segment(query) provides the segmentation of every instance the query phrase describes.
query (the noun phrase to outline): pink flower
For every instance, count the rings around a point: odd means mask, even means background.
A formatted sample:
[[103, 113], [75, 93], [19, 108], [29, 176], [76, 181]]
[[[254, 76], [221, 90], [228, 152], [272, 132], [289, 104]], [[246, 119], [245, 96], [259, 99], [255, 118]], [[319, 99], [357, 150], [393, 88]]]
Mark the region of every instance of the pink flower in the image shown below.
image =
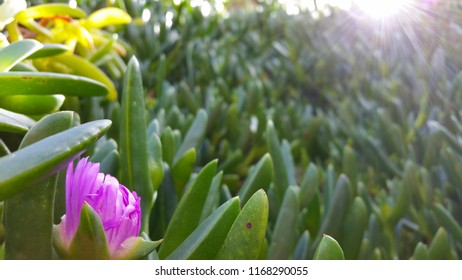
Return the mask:
[[81, 211], [84, 203], [88, 204], [98, 215], [101, 220], [105, 233], [110, 256], [115, 256], [118, 250], [123, 250], [123, 242], [130, 238], [138, 236], [141, 224], [141, 220], [140, 199], [135, 192], [131, 192], [124, 186], [120, 184], [116, 178], [99, 172], [99, 163], [94, 163], [88, 162], [88, 158], [83, 158], [77, 165], [74, 172], [73, 167], [73, 163], [69, 164], [66, 179], [66, 214], [63, 216], [59, 231], [60, 237], [66, 247], [69, 248], [79, 226]]

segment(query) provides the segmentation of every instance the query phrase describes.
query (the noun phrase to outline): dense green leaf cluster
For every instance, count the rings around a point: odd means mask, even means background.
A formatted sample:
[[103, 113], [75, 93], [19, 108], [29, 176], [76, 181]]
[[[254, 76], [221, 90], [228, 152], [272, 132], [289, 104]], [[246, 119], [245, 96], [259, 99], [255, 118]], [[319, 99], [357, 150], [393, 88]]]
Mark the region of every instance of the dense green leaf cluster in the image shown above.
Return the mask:
[[[142, 197], [144, 239], [163, 240], [158, 249], [145, 258], [154, 259], [459, 259], [462, 255], [462, 172], [461, 69], [456, 35], [460, 27], [461, 9], [441, 2], [431, 13], [418, 7], [406, 20], [387, 23], [370, 22], [359, 16], [333, 9], [328, 16], [317, 18], [307, 12], [289, 16], [276, 4], [261, 3], [261, 9], [230, 11], [228, 15], [215, 11], [206, 17], [187, 1], [147, 1], [142, 5], [137, 2], [119, 0], [114, 5], [128, 12], [134, 20], [119, 32], [120, 43], [135, 57], [128, 62], [122, 82], [111, 75], [120, 95], [117, 101], [96, 97], [107, 94], [107, 84], [65, 74], [26, 72], [23, 60], [34, 56], [52, 56], [66, 50], [56, 45], [41, 44], [32, 40], [21, 40], [0, 51], [13, 53], [6, 59], [0, 59], [0, 113], [1, 148], [0, 193], [5, 228], [0, 227], [0, 243], [6, 234], [5, 250], [7, 258], [52, 258], [51, 230], [63, 213], [63, 177], [58, 168], [85, 150], [91, 161], [100, 162], [102, 171], [117, 175], [121, 182]], [[48, 107], [36, 114], [1, 99], [16, 97], [19, 90], [22, 96], [54, 97], [55, 103], [40, 98]], [[80, 7], [89, 13], [104, 6], [105, 1], [77, 1]], [[27, 243], [20, 241], [30, 234], [31, 222], [41, 232]], [[38, 206], [27, 202], [33, 195], [45, 201]], [[110, 65], [101, 63], [102, 69], [111, 74]], [[74, 112], [65, 111], [42, 116], [65, 108]], [[31, 206], [42, 209], [32, 213]]]

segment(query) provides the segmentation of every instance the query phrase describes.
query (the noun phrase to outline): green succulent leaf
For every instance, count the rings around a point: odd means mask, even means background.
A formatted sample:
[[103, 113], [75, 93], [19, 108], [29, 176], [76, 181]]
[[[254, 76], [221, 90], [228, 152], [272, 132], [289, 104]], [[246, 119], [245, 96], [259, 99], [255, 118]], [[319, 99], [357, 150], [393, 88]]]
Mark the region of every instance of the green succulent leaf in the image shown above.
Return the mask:
[[446, 260], [450, 259], [450, 248], [449, 239], [445, 229], [441, 227], [440, 227], [434, 237], [428, 249], [428, 256], [430, 260]]
[[43, 47], [41, 43], [35, 40], [29, 39], [25, 39], [23, 40], [14, 42], [8, 46], [0, 49], [0, 72], [7, 72], [18, 63], [25, 59], [35, 52]]
[[243, 206], [253, 194], [260, 189], [267, 191], [272, 180], [273, 176], [273, 162], [269, 154], [265, 154], [260, 160], [255, 167], [252, 172], [248, 175], [246, 180], [239, 191], [238, 194], [241, 200]]
[[73, 259], [110, 259], [105, 232], [101, 220], [96, 212], [92, 208], [92, 207], [85, 203], [82, 208], [80, 216], [80, 222], [74, 237], [71, 242], [69, 247], [68, 256], [66, 257]]
[[106, 141], [99, 142], [99, 145], [96, 146], [95, 150], [91, 156], [90, 157], [90, 161], [93, 162], [102, 162], [107, 155], [113, 151], [118, 149], [118, 145], [116, 141], [112, 139], [109, 139]]
[[301, 207], [302, 209], [308, 207], [310, 203], [318, 191], [319, 185], [318, 171], [316, 166], [312, 162], [308, 167], [304, 175], [300, 184], [300, 199]]
[[163, 243], [159, 251], [159, 258], [164, 259], [169, 255], [195, 230], [199, 223], [203, 209], [216, 171], [217, 161], [212, 161], [203, 168], [188, 188], [181, 199], [172, 217], [165, 234]]
[[428, 249], [422, 242], [419, 242], [416, 247], [413, 254], [412, 259], [417, 260], [429, 260]]
[[462, 242], [462, 228], [459, 224], [450, 213], [444, 206], [438, 203], [434, 206], [434, 211], [435, 215], [442, 226], [447, 229], [449, 233], [453, 235], [458, 241], [458, 242]]
[[367, 207], [364, 201], [361, 197], [356, 197], [353, 202], [353, 203], [348, 212], [343, 225], [343, 234], [340, 243], [342, 246], [346, 259], [358, 259], [361, 243], [368, 224], [368, 212]]
[[347, 177], [342, 174], [338, 179], [336, 185], [331, 201], [323, 219], [323, 222], [321, 226], [320, 233], [324, 234], [328, 234], [334, 236], [338, 234], [348, 211], [349, 203], [349, 181]]
[[171, 170], [176, 190], [177, 196], [181, 198], [182, 194], [183, 194], [183, 190], [189, 179], [191, 174], [193, 171], [196, 160], [196, 149], [192, 148], [185, 153], [184, 153], [182, 157], [178, 160]]
[[207, 260], [214, 259], [221, 247], [229, 231], [240, 211], [239, 202], [239, 198], [233, 198], [225, 203], [217, 209], [195, 229], [181, 245], [166, 258], [169, 259], [176, 259], [180, 260], [185, 259], [198, 259]]
[[41, 72], [9, 72], [7, 73], [0, 73], [0, 96], [21, 95], [45, 95], [62, 94], [68, 96], [104, 96], [108, 94], [107, 88], [102, 84], [94, 80], [87, 78], [73, 75]]
[[[52, 176], [37, 182], [34, 188], [27, 189], [12, 197], [5, 202], [5, 211], [4, 222], [8, 231], [16, 233], [7, 236], [6, 245], [6, 257], [9, 259], [52, 259], [52, 235], [55, 191], [56, 189], [57, 175]], [[23, 139], [20, 148], [24, 148], [49, 136], [66, 130], [76, 125], [79, 121], [79, 116], [72, 112], [66, 111], [46, 116], [30, 129]], [[31, 234], [31, 229], [40, 229]]]
[[84, 24], [90, 28], [97, 28], [99, 29], [111, 25], [127, 24], [131, 22], [131, 17], [127, 13], [120, 9], [111, 7], [100, 9], [96, 11], [89, 15]]
[[106, 174], [118, 174], [120, 158], [119, 154], [117, 150], [113, 150], [109, 153], [108, 153], [106, 157], [101, 161], [100, 166], [100, 172]]
[[11, 153], [11, 152], [8, 147], [3, 140], [0, 139], [0, 157], [2, 157]]
[[278, 199], [278, 203], [281, 203], [286, 190], [289, 185], [289, 180], [288, 173], [286, 167], [284, 163], [284, 158], [280, 142], [277, 133], [276, 129], [272, 121], [269, 121], [267, 125], [266, 134], [266, 139], [269, 152], [273, 161], [274, 174], [274, 178], [276, 198]]
[[117, 91], [112, 81], [102, 70], [92, 63], [82, 57], [72, 54], [64, 54], [58, 55], [48, 58], [44, 58], [36, 59], [33, 61], [36, 68], [41, 71], [51, 71], [59, 73], [74, 75], [82, 79], [93, 81], [95, 84], [96, 80], [100, 86], [104, 84], [105, 90], [104, 94], [99, 91], [98, 93], [95, 92], [82, 90], [81, 94], [74, 94], [80, 96], [98, 96], [105, 95], [107, 100], [113, 101], [117, 100]]
[[0, 108], [0, 131], [18, 133], [24, 133], [28, 131], [35, 123], [35, 121], [28, 117], [24, 115], [16, 113]]
[[0, 165], [5, 167], [0, 170], [0, 200], [4, 200], [28, 188], [32, 187], [37, 181], [57, 172], [75, 158], [105, 133], [111, 124], [110, 120], [100, 120], [81, 125], [56, 134], [46, 138], [6, 156], [0, 158]]
[[146, 257], [150, 254], [160, 245], [162, 241], [154, 241], [146, 240], [141, 237], [131, 237], [122, 243], [121, 248], [123, 249], [119, 249], [112, 258], [114, 259], [127, 260], [137, 260], [142, 259]]
[[162, 182], [164, 177], [164, 170], [162, 154], [162, 145], [159, 137], [154, 133], [152, 133], [148, 140], [149, 170], [154, 191], [158, 191], [157, 190]]
[[69, 51], [69, 47], [65, 46], [67, 45], [57, 44], [45, 43], [42, 48], [36, 51], [27, 58], [32, 59], [34, 59], [48, 57], [62, 54]]
[[43, 115], [49, 113], [55, 112], [63, 105], [65, 98], [63, 95], [15, 95], [13, 96], [0, 96], [0, 107], [18, 113], [28, 115]]
[[216, 259], [250, 260], [254, 260], [258, 258], [265, 238], [266, 228], [268, 220], [268, 215], [269, 211], [268, 206], [268, 199], [266, 194], [263, 190], [259, 190], [250, 198], [241, 211], [234, 222], [224, 242], [222, 247], [218, 253]]
[[207, 125], [207, 118], [208, 120], [207, 113], [203, 110], [199, 110], [197, 114], [193, 123], [187, 133], [181, 145], [178, 149], [175, 155], [173, 162], [174, 166], [182, 157], [182, 156], [192, 148], [198, 149], [200, 142], [204, 135]]
[[297, 219], [299, 211], [299, 206], [298, 189], [292, 186], [287, 189], [278, 214], [276, 222], [274, 226], [271, 241], [269, 248], [268, 255], [268, 259], [288, 259], [294, 248], [297, 236]]
[[310, 235], [308, 231], [304, 231], [302, 235], [300, 237], [295, 248], [293, 255], [293, 259], [298, 260], [303, 260], [307, 258], [307, 256], [309, 248]]
[[120, 160], [121, 182], [137, 193], [141, 198], [141, 208], [143, 215], [142, 230], [148, 234], [149, 214], [153, 205], [153, 198], [154, 190], [152, 186], [151, 179], [149, 172], [149, 167], [146, 119], [144, 97], [144, 92], [141, 77], [140, 67], [137, 59], [133, 56], [128, 65], [128, 69], [125, 76], [122, 96], [120, 126], [120, 140], [119, 144]]
[[338, 243], [335, 239], [327, 235], [324, 235], [321, 241], [318, 246], [314, 255], [314, 260], [344, 260], [344, 255], [342, 249]]
[[218, 208], [220, 201], [220, 196], [222, 184], [223, 175], [223, 171], [221, 171], [216, 175], [215, 175], [212, 181], [211, 185], [202, 213], [200, 221], [202, 222], [203, 221]]
[[32, 6], [20, 12], [16, 15], [16, 19], [20, 22], [22, 21], [26, 21], [30, 19], [34, 19], [48, 17], [52, 17], [60, 15], [67, 15], [75, 18], [79, 18], [86, 17], [86, 13], [82, 10], [78, 8], [73, 8], [66, 4], [44, 4]]

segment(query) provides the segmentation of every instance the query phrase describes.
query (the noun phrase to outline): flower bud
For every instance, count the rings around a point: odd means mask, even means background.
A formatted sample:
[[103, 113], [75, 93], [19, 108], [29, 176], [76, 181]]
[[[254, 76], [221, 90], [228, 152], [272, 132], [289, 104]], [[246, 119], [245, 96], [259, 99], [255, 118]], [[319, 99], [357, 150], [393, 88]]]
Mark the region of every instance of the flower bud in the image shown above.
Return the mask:
[[83, 158], [77, 165], [74, 172], [72, 162], [68, 167], [66, 179], [66, 212], [57, 228], [55, 235], [55, 245], [59, 254], [67, 258], [83, 258], [87, 259], [100, 258], [121, 258], [128, 253], [132, 254], [127, 246], [140, 245], [132, 240], [139, 235], [141, 223], [140, 199], [135, 192], [131, 192], [124, 186], [120, 184], [116, 178], [99, 172], [99, 164], [88, 162], [88, 158]]

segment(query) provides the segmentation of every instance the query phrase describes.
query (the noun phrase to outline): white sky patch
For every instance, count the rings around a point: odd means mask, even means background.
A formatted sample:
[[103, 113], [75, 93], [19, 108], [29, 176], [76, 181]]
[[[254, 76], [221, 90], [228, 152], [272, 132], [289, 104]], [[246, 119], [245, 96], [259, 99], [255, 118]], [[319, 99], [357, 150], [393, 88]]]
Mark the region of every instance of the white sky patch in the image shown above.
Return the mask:
[[144, 10], [143, 8], [142, 15], [141, 17], [143, 22], [147, 22], [149, 21], [151, 17], [151, 13], [150, 10], [145, 8]]
[[252, 133], [256, 133], [258, 129], [258, 118], [256, 116], [252, 116], [250, 120], [250, 130]]
[[224, 12], [225, 8], [225, 7], [222, 1], [216, 1], [214, 5], [215, 6], [215, 10], [219, 13], [220, 13]]
[[77, 1], [75, 0], [70, 0], [69, 2], [69, 6], [72, 8], [77, 8]]
[[171, 28], [173, 24], [173, 12], [169, 11], [167, 11], [165, 17], [165, 23], [167, 28]]
[[160, 29], [161, 29], [159, 24], [157, 22], [155, 25], [154, 23], [153, 30], [155, 34], [159, 34], [160, 33]]
[[190, 1], [191, 8], [192, 7], [198, 7], [203, 5], [204, 1], [205, 0], [194, 0]]
[[206, 17], [210, 15], [212, 8], [209, 2], [207, 1], [205, 1], [201, 6], [201, 12], [204, 17]]

